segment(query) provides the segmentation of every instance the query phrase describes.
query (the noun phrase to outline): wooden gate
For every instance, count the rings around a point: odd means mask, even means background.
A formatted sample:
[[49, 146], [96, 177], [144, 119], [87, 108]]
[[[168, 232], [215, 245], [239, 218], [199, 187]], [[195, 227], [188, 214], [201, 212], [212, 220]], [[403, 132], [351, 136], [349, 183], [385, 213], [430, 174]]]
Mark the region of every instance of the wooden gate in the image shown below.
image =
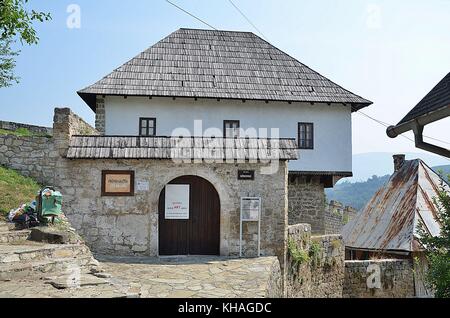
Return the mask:
[[183, 176], [172, 181], [168, 184], [181, 184], [190, 186], [189, 203], [189, 220], [171, 220], [165, 218], [165, 189], [161, 192], [159, 200], [159, 255], [220, 255], [220, 202], [218, 194], [213, 185], [206, 180], [196, 176]]

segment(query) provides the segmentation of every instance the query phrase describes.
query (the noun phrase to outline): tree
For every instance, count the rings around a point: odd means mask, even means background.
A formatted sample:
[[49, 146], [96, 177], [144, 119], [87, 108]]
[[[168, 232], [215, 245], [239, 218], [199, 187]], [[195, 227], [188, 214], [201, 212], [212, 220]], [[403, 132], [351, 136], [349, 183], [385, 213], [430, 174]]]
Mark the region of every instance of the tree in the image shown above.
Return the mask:
[[10, 86], [14, 82], [18, 82], [18, 78], [14, 75], [15, 61], [15, 57], [21, 52], [12, 50], [12, 46], [18, 39], [22, 45], [26, 44], [30, 45], [37, 44], [39, 39], [33, 25], [35, 21], [42, 22], [50, 20], [51, 18], [50, 14], [33, 10], [30, 11], [25, 7], [29, 0], [1, 0], [0, 3], [0, 87]]
[[11, 50], [10, 45], [11, 47], [11, 41], [6, 41], [0, 40], [0, 87], [6, 87], [12, 85], [13, 82], [17, 83], [19, 79], [15, 76], [13, 71], [15, 67], [15, 61], [14, 57], [19, 54]]
[[[441, 225], [441, 232], [439, 236], [433, 237], [426, 229], [422, 222], [419, 225], [419, 241], [425, 249], [425, 251], [428, 263], [428, 270], [426, 273], [426, 280], [430, 286], [434, 289], [435, 296], [441, 298], [450, 298], [450, 194], [446, 188], [444, 181], [442, 181], [437, 198], [434, 198], [434, 202], [438, 209], [436, 219]], [[448, 178], [450, 182], [450, 176]]]

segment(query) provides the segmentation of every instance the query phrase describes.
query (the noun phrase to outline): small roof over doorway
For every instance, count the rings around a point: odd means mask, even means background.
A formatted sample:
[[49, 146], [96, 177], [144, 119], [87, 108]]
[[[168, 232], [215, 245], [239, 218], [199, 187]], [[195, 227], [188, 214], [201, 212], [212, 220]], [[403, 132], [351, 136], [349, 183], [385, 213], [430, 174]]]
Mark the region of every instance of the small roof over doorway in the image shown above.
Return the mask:
[[140, 137], [86, 136], [72, 136], [66, 158], [71, 159], [201, 159], [224, 160], [230, 159], [239, 160], [296, 160], [299, 156], [295, 139], [235, 138], [189, 137]]

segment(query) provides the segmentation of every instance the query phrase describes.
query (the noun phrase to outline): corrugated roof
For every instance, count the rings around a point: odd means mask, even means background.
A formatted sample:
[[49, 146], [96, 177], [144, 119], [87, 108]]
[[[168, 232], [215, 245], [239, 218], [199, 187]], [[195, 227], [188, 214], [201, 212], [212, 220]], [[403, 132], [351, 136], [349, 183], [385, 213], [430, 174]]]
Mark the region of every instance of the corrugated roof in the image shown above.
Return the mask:
[[69, 159], [199, 159], [224, 160], [228, 159], [239, 160], [298, 160], [297, 142], [293, 139], [265, 139], [243, 138], [229, 138], [187, 137], [183, 138], [177, 137], [130, 137], [122, 136], [118, 137], [112, 136], [71, 136], [67, 157]]
[[249, 32], [221, 31], [193, 29], [179, 29], [126, 63], [96, 83], [77, 93], [95, 110], [95, 95], [112, 95], [209, 98], [302, 102], [351, 103], [354, 110], [369, 106], [371, 102], [341, 87], [275, 47], [254, 34]]
[[419, 103], [398, 123], [398, 125], [402, 124], [417, 118], [430, 112], [438, 110], [445, 107], [450, 108], [450, 73], [448, 73]]
[[[439, 175], [430, 168], [422, 161], [418, 159], [405, 162], [399, 171], [394, 173], [387, 184], [376, 193], [362, 211], [343, 228], [343, 239], [346, 246], [351, 248], [385, 251], [417, 251], [419, 247], [416, 240], [417, 234], [417, 226], [420, 220], [424, 223], [429, 233], [435, 236], [440, 234], [440, 225], [435, 219], [437, 208], [432, 200], [437, 196], [442, 180]], [[444, 184], [445, 188], [450, 192], [448, 185]]]

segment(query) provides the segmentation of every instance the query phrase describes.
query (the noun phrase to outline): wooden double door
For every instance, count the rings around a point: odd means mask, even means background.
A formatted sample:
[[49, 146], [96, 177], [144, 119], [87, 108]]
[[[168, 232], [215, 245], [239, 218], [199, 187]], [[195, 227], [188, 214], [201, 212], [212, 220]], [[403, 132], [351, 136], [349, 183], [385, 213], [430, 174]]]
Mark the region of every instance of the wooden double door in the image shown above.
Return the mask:
[[205, 179], [195, 176], [183, 176], [172, 181], [168, 184], [189, 185], [189, 220], [178, 220], [166, 219], [165, 210], [165, 189], [161, 192], [159, 200], [159, 255], [220, 255], [220, 202], [218, 194], [213, 185]]

